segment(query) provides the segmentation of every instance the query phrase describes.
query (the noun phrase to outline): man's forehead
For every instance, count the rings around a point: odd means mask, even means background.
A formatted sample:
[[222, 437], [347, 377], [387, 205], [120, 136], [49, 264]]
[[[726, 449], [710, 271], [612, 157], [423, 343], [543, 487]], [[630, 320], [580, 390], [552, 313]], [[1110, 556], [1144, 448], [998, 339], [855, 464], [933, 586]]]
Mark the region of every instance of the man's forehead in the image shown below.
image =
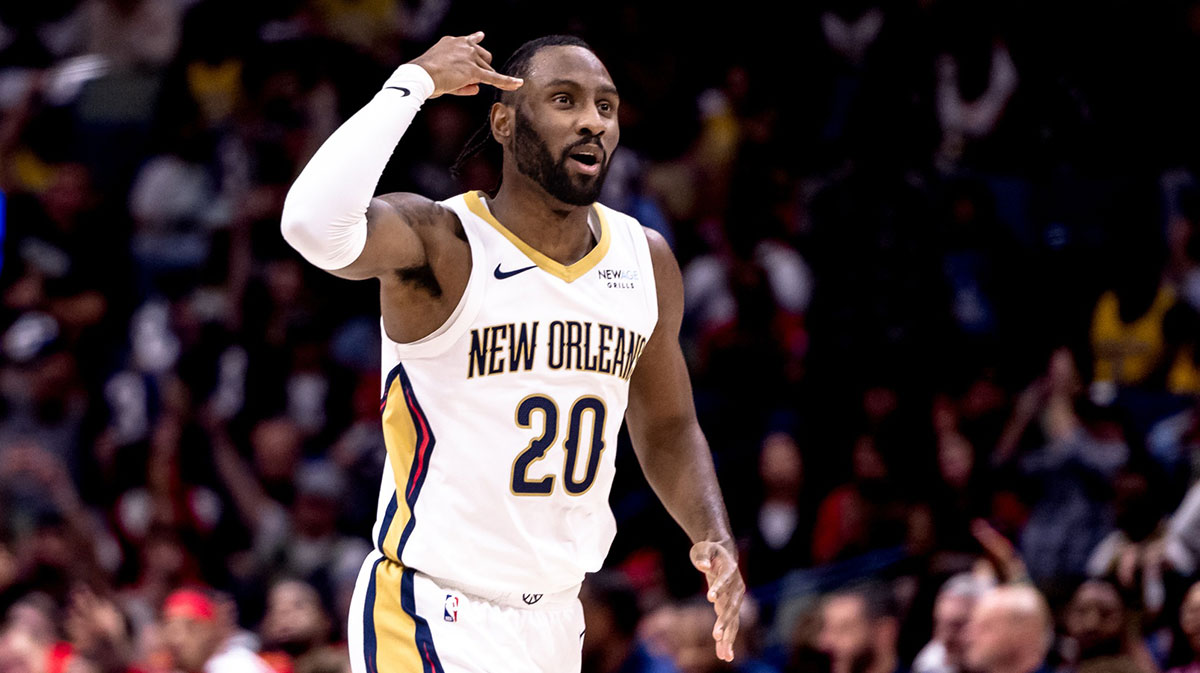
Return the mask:
[[583, 86], [592, 86], [616, 89], [606, 68], [596, 55], [583, 47], [571, 45], [557, 45], [540, 49], [530, 60], [526, 80], [537, 86], [546, 86], [552, 83], [573, 82]]

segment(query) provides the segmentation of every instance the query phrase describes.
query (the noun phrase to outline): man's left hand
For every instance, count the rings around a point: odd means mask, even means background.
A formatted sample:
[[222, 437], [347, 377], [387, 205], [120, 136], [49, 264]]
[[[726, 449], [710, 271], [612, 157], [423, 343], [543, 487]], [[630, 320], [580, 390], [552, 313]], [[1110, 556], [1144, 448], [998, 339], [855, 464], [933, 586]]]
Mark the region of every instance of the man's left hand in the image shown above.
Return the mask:
[[739, 625], [739, 613], [745, 590], [745, 586], [741, 576], [731, 542], [723, 543], [702, 541], [693, 545], [690, 552], [690, 558], [695, 567], [706, 575], [708, 586], [707, 600], [713, 603], [717, 618], [712, 634], [716, 644], [716, 655], [723, 660], [731, 663], [734, 657], [734, 644]]

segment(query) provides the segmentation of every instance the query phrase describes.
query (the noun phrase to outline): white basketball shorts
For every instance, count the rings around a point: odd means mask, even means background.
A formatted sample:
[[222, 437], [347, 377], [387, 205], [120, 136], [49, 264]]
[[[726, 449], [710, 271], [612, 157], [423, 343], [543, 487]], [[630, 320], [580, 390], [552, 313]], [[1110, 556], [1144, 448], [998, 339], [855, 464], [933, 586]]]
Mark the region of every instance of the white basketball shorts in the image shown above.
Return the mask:
[[353, 673], [577, 673], [581, 667], [581, 648], [584, 629], [583, 613], [577, 587], [556, 595], [500, 594], [451, 587], [395, 562], [374, 551], [366, 559], [358, 577], [350, 608], [347, 634]]

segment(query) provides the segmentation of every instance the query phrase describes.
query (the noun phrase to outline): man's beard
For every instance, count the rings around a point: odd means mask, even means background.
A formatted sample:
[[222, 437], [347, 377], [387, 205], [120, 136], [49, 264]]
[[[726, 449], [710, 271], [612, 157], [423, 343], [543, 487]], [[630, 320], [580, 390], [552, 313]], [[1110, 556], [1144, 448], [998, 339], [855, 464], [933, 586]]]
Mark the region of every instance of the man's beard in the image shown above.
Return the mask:
[[582, 176], [582, 182], [573, 178], [566, 165], [573, 148], [591, 142], [599, 147], [599, 139], [584, 139], [569, 148], [555, 161], [546, 143], [530, 125], [521, 113], [515, 115], [514, 138], [514, 153], [518, 171], [535, 181], [551, 196], [564, 203], [576, 206], [585, 206], [593, 204], [600, 194], [609, 166], [607, 155], [596, 158], [604, 164], [596, 176]]

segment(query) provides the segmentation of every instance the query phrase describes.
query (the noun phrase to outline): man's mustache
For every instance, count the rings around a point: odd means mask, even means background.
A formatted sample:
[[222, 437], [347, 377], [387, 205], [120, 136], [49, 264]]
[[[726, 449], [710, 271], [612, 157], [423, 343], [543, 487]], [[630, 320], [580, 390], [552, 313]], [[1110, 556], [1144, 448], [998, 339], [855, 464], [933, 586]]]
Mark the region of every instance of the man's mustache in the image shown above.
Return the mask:
[[602, 166], [607, 164], [608, 156], [607, 151], [601, 143], [598, 136], [594, 136], [589, 138], [585, 138], [569, 146], [563, 153], [561, 158], [561, 162], [565, 162], [569, 158], [571, 153], [577, 148], [585, 146], [593, 146], [599, 150], [599, 162]]

